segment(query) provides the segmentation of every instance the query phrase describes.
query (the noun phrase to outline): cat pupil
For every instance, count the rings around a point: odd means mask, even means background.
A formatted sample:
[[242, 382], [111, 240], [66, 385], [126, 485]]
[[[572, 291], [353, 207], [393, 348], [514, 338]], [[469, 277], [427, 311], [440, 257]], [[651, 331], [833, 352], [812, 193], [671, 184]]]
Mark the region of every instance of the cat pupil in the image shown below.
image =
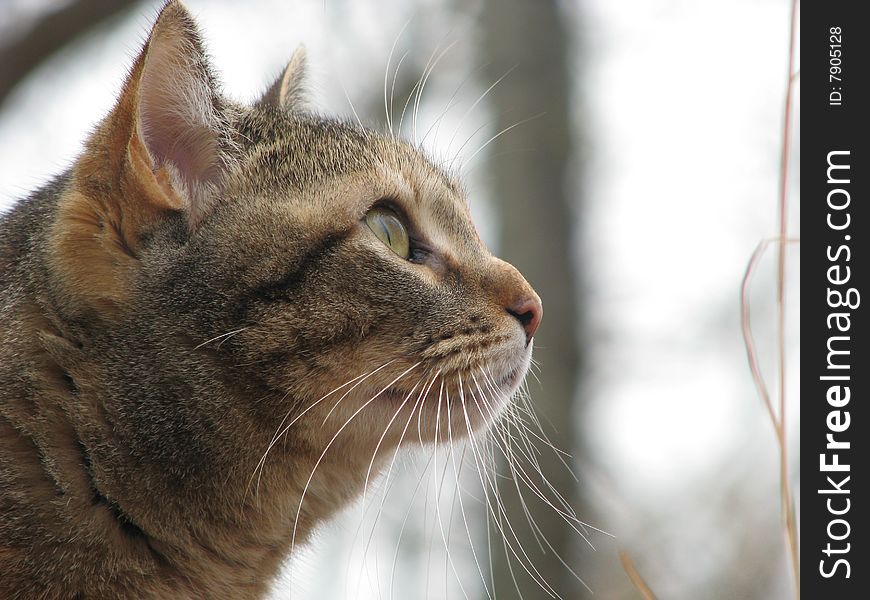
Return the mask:
[[386, 244], [395, 253], [404, 259], [408, 259], [410, 254], [410, 243], [407, 231], [402, 223], [396, 215], [388, 209], [379, 207], [371, 210], [366, 217], [366, 221], [370, 228], [380, 240]]

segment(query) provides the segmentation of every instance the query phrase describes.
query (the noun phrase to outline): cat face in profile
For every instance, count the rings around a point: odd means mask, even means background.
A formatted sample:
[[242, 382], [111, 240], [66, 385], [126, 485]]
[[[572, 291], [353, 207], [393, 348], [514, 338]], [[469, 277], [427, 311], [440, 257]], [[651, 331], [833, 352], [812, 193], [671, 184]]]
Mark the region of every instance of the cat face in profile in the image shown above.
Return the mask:
[[[178, 71], [148, 73], [148, 60], [142, 82], [154, 89], [140, 89], [140, 129], [156, 181], [165, 174], [169, 192], [183, 208], [164, 223], [151, 223], [149, 246], [140, 257], [141, 269], [133, 295], [143, 304], [131, 317], [144, 330], [168, 315], [165, 325], [218, 369], [229, 367], [238, 379], [285, 396], [264, 408], [268, 421], [292, 420], [306, 410], [309, 418], [297, 420], [296, 430], [305, 431], [305, 422], [317, 423], [316, 437], [331, 430], [320, 422], [348, 423], [348, 438], [383, 433], [388, 419], [394, 420], [386, 435], [392, 440], [411, 416], [420, 423], [410, 440], [435, 442], [437, 421], [446, 422], [448, 406], [453, 433], [460, 437], [493, 420], [529, 368], [532, 336], [541, 318], [541, 302], [518, 272], [488, 252], [473, 226], [462, 187], [411, 146], [395, 138], [303, 112], [299, 98], [304, 58], [299, 54], [257, 107], [194, 112], [216, 102], [207, 79], [181, 83], [207, 96], [171, 95]], [[165, 51], [174, 60], [187, 49], [181, 44]], [[194, 132], [185, 130], [196, 117], [204, 120]]]
[[5, 384], [0, 392], [0, 451], [17, 459], [3, 463], [0, 488], [26, 490], [14, 498], [1, 491], [2, 509], [21, 518], [0, 526], [0, 571], [11, 574], [0, 590], [53, 593], [114, 594], [133, 589], [157, 597], [258, 597], [293, 544], [305, 539], [312, 528], [355, 497], [401, 445], [441, 443], [477, 432], [495, 420], [525, 376], [542, 310], [539, 298], [515, 268], [489, 254], [473, 226], [462, 187], [415, 148], [391, 136], [308, 112], [302, 102], [304, 56], [298, 51], [283, 74], [255, 106], [241, 106], [221, 96], [190, 15], [172, 1], [162, 11], [114, 109], [99, 126], [71, 171], [15, 208], [0, 225], [0, 254], [4, 347], [0, 352]]
[[[223, 197], [245, 199], [226, 202], [200, 225], [190, 259], [172, 263], [205, 266], [189, 282], [198, 288], [185, 296], [203, 298], [191, 307], [195, 322], [207, 325], [195, 339], [214, 339], [213, 350], [231, 358], [244, 374], [294, 398], [295, 406], [277, 406], [291, 420], [305, 409], [320, 433], [322, 419], [348, 423], [349, 435], [385, 434], [394, 445], [409, 419], [415, 420], [414, 434], [404, 438], [428, 443], [445, 434], [448, 416], [454, 435], [462, 436], [493, 420], [525, 375], [531, 355], [531, 339], [541, 317], [540, 301], [515, 269], [488, 253], [471, 222], [462, 188], [404, 142], [347, 126], [282, 111], [255, 109], [240, 120], [241, 137], [262, 140], [241, 155]], [[222, 305], [223, 319], [211, 318], [215, 305]], [[239, 249], [256, 239], [253, 249]], [[213, 281], [235, 282], [230, 287]]]

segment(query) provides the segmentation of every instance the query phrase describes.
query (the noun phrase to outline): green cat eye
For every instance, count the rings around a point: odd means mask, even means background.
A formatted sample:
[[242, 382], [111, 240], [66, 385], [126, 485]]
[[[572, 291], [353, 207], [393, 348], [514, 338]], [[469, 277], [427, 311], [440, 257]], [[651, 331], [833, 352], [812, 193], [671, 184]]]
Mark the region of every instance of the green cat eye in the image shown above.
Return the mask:
[[366, 223], [376, 236], [389, 247], [399, 256], [408, 260], [410, 253], [410, 245], [408, 232], [401, 221], [394, 212], [386, 208], [380, 207], [375, 207], [369, 211], [366, 217]]

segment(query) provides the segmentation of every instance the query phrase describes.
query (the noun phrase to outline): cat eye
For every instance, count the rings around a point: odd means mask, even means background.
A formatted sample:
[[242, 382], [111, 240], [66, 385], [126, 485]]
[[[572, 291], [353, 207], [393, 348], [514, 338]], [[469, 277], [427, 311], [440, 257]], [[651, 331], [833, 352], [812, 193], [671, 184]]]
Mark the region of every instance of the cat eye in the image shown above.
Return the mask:
[[393, 211], [384, 207], [374, 207], [367, 214], [365, 218], [368, 226], [377, 237], [389, 247], [396, 254], [404, 259], [408, 259], [410, 255], [410, 244], [409, 235], [405, 226]]

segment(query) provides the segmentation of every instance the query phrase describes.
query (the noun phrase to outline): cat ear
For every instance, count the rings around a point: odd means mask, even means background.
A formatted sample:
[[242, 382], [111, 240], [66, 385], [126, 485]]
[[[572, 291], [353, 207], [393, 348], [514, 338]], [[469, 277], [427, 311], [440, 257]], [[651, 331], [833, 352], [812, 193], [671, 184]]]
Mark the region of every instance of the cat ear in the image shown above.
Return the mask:
[[266, 91], [258, 102], [259, 106], [266, 106], [287, 111], [299, 110], [305, 104], [305, 83], [307, 67], [307, 60], [305, 48], [300, 45], [294, 52], [284, 71]]
[[115, 107], [90, 136], [71, 173], [69, 188], [58, 199], [57, 215], [50, 232], [50, 261], [69, 316], [98, 314], [112, 319], [129, 300], [145, 236], [169, 216], [183, 214], [191, 232], [217, 203], [219, 186], [236, 153], [230, 128], [231, 109], [220, 96], [193, 19], [179, 2], [172, 0], [164, 4], [145, 46], [133, 65]]
[[211, 71], [196, 24], [187, 9], [179, 2], [170, 0], [161, 11], [147, 42], [128, 79], [120, 104], [127, 100], [130, 106], [132, 121], [128, 146], [128, 161], [138, 179], [151, 191], [165, 194], [156, 201], [187, 212], [191, 229], [200, 222], [216, 199], [216, 188], [226, 168], [232, 143], [222, 98], [215, 78]]

